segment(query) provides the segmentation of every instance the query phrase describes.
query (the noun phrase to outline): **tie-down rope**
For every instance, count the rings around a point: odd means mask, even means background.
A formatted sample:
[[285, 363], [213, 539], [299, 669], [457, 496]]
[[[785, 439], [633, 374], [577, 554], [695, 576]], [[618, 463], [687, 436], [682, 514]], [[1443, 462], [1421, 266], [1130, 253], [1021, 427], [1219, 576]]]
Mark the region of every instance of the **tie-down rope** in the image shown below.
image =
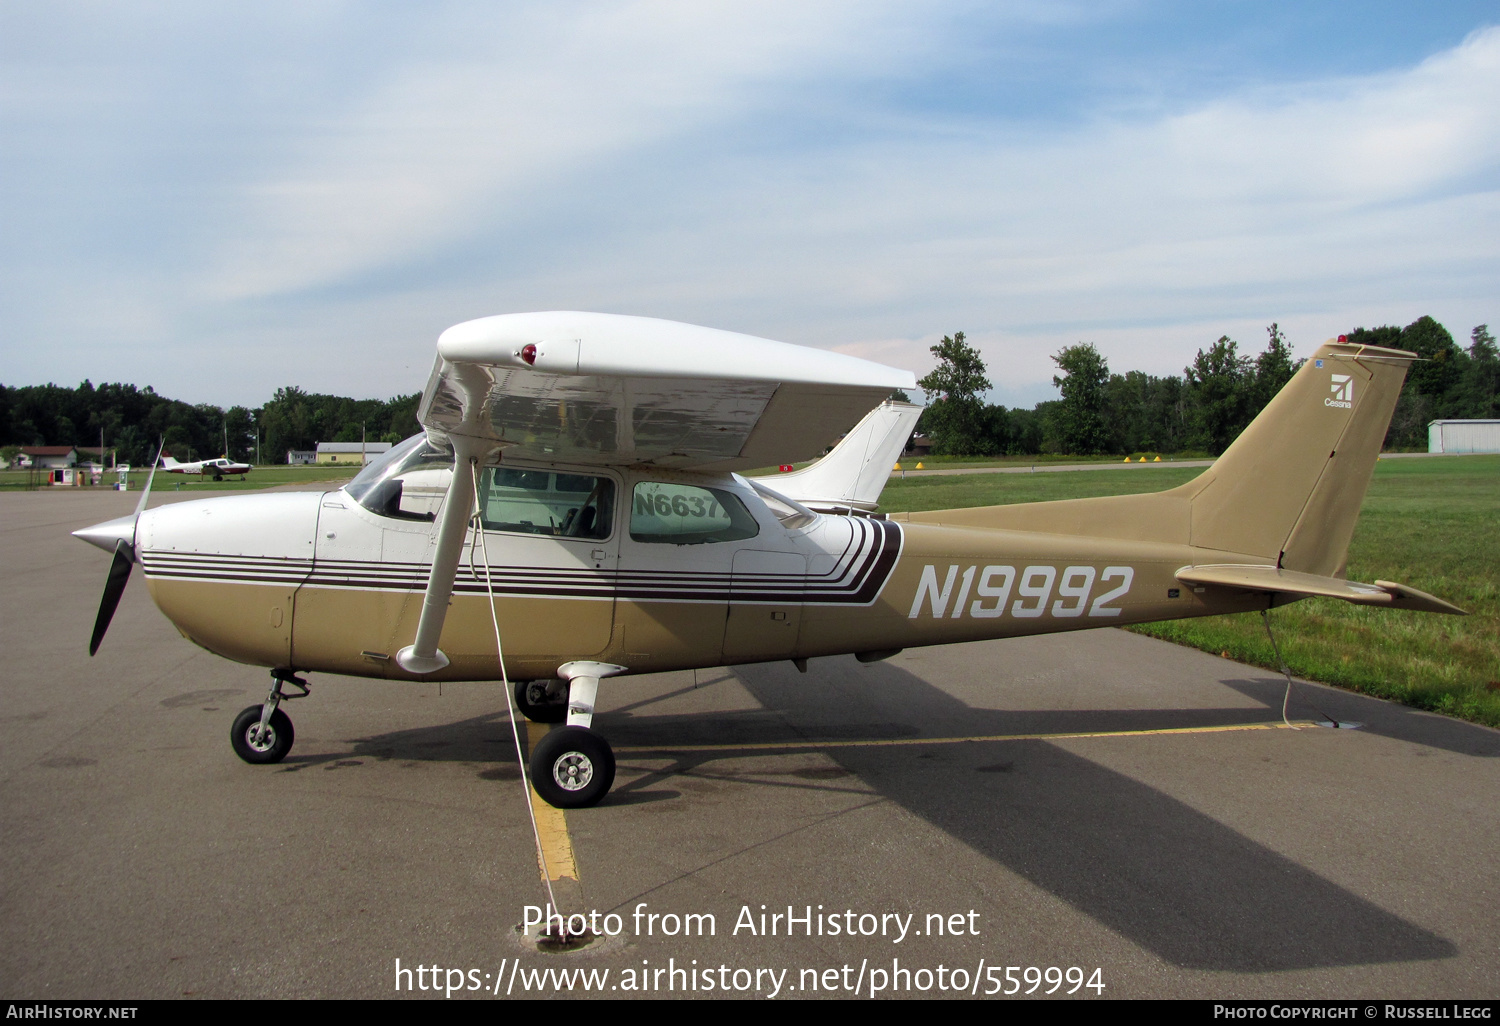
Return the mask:
[[474, 569], [474, 542], [478, 543], [484, 567], [487, 595], [497, 649], [497, 657], [504, 687], [515, 749], [520, 769], [520, 779], [538, 858], [551, 907], [562, 923], [559, 941], [567, 941], [566, 920], [561, 917], [554, 892], [532, 800], [532, 791], [520, 740], [513, 695], [505, 665], [485, 535], [479, 506], [478, 461], [471, 458], [470, 466], [474, 487], [474, 497], [471, 518], [475, 531], [475, 538], [470, 547], [470, 560], [471, 574]]

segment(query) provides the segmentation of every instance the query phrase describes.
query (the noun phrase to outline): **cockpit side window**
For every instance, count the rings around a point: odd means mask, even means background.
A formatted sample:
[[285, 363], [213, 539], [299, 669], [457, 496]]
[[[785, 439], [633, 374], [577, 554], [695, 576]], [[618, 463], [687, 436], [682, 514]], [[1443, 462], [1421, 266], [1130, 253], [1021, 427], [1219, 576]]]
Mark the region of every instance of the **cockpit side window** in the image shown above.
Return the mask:
[[615, 485], [611, 478], [541, 469], [502, 467], [486, 469], [480, 481], [480, 500], [482, 521], [486, 530], [589, 539], [605, 539], [611, 534], [614, 507]]

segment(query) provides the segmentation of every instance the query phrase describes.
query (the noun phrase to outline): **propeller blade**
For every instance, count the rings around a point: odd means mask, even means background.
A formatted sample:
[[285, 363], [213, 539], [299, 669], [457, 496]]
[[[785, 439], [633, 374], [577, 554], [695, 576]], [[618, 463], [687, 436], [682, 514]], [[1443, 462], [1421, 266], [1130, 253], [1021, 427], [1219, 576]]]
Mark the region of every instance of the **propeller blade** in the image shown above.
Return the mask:
[[140, 517], [146, 506], [157, 466], [161, 461], [164, 444], [163, 438], [132, 518], [130, 540], [117, 540], [90, 642], [89, 653], [91, 657], [95, 655], [111, 622], [129, 578], [135, 558], [136, 533]]
[[[163, 437], [156, 456], [136, 508], [134, 515], [137, 523], [146, 505], [156, 470], [161, 461], [161, 457], [164, 450], [164, 437]], [[135, 540], [132, 536], [132, 545]]]
[[123, 540], [117, 542], [106, 581], [89, 648], [90, 657], [95, 655], [109, 626], [129, 578], [133, 563], [133, 555], [130, 545]]

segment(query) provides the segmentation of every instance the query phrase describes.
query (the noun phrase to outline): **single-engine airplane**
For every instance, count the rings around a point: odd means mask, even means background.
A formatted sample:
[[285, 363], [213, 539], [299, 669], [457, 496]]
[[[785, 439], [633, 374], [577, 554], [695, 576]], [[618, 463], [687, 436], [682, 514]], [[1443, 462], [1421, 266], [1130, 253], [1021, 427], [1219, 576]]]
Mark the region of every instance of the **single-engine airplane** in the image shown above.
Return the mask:
[[[74, 533], [114, 554], [89, 651], [95, 652], [136, 562], [159, 609], [194, 643], [233, 660], [272, 668], [271, 694], [233, 721], [233, 750], [249, 763], [278, 762], [294, 743], [281, 689], [309, 671], [409, 680], [509, 680], [523, 714], [558, 726], [533, 748], [528, 769], [537, 793], [557, 807], [591, 806], [607, 794], [615, 773], [613, 750], [591, 726], [600, 681], [627, 674], [848, 654], [869, 663], [910, 647], [1258, 610], [1320, 595], [1373, 606], [1462, 614], [1453, 604], [1400, 584], [1345, 579], [1347, 545], [1412, 353], [1335, 341], [1324, 344], [1224, 454], [1195, 480], [1166, 492], [891, 515], [872, 512], [918, 409], [886, 398], [914, 385], [912, 374], [850, 357], [676, 322], [590, 313], [495, 315], [445, 330], [418, 413], [424, 432], [396, 446], [338, 491], [228, 496], [157, 507]], [[740, 472], [817, 457], [856, 422], [840, 444], [804, 471], [757, 479]]]
[[162, 468], [170, 473], [210, 475], [217, 481], [222, 480], [224, 475], [238, 475], [242, 477], [253, 469], [250, 464], [233, 462], [226, 457], [215, 459], [183, 463], [178, 461], [169, 455], [163, 454], [161, 458]]

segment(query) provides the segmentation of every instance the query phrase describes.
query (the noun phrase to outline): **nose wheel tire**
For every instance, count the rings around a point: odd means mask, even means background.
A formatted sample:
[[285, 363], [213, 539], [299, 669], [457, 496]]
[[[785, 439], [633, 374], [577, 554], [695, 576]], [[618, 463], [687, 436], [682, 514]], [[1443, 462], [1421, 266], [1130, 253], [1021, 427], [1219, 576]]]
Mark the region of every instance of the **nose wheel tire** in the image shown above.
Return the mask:
[[263, 709], [262, 705], [254, 705], [246, 708], [237, 716], [231, 729], [231, 743], [236, 755], [246, 762], [254, 764], [270, 764], [280, 762], [293, 747], [294, 731], [289, 717], [279, 708], [273, 712], [263, 732], [256, 738], [256, 728], [260, 725]]
[[555, 701], [548, 693], [548, 685], [556, 682], [545, 680], [524, 682], [520, 681], [514, 683], [513, 690], [517, 707], [526, 718], [534, 722], [543, 723], [560, 723], [566, 721], [568, 710], [565, 685], [561, 697]]
[[551, 731], [534, 747], [529, 760], [530, 777], [535, 791], [547, 802], [557, 808], [582, 808], [597, 804], [610, 791], [615, 775], [615, 759], [611, 748], [604, 738], [589, 728], [565, 726]]

